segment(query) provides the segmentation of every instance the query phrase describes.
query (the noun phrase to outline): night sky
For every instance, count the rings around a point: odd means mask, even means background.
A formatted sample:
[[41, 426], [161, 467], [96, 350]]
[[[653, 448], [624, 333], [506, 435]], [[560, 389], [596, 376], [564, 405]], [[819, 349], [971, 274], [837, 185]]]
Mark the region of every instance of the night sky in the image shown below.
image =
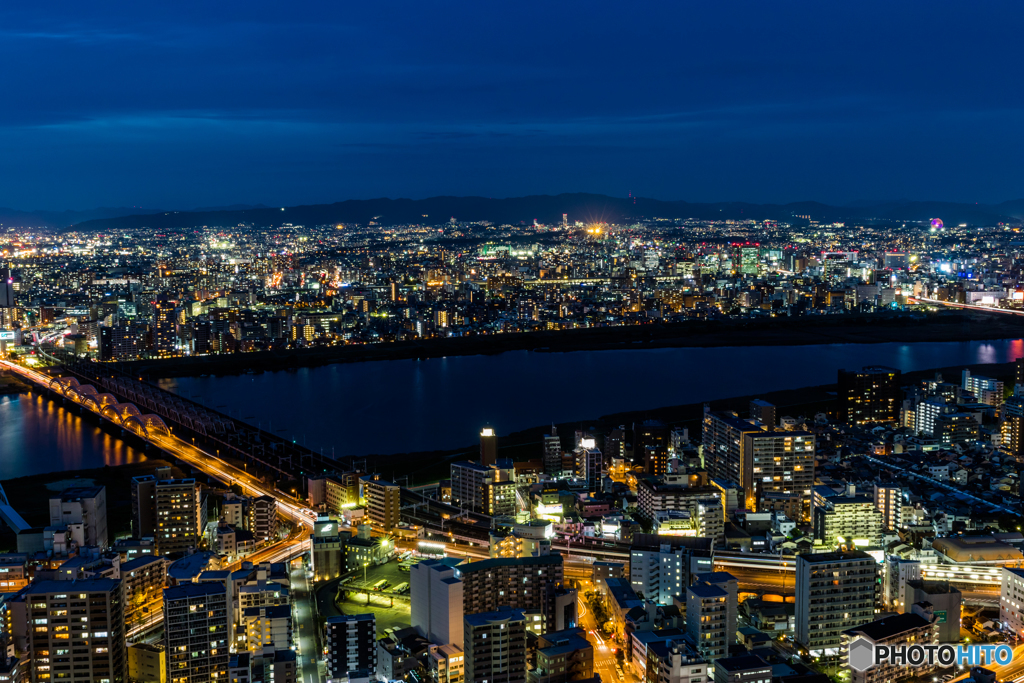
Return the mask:
[[179, 209], [244, 203], [278, 205], [332, 202], [350, 198], [476, 195], [500, 197], [582, 191], [694, 201], [829, 202], [902, 199], [995, 202], [1024, 197], [1021, 168], [1024, 147], [1024, 7], [1021, 3], [885, 2], [444, 3], [409, 2], [8, 3], [0, 12], [0, 205], [26, 210], [120, 206]]

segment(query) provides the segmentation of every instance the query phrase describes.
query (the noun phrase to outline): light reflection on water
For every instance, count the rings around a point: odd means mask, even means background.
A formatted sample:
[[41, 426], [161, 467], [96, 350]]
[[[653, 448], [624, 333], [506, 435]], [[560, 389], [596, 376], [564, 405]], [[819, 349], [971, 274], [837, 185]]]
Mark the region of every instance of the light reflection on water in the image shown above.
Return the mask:
[[78, 413], [78, 407], [71, 408], [37, 393], [0, 396], [0, 480], [54, 471], [65, 471], [135, 463], [145, 459], [145, 455], [140, 449], [130, 445], [100, 426], [96, 417], [84, 417]]

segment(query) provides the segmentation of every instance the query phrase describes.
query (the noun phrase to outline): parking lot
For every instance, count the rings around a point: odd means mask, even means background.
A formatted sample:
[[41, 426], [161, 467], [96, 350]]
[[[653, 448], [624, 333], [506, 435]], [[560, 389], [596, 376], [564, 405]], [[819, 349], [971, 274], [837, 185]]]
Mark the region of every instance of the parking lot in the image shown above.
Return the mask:
[[381, 579], [387, 580], [393, 587], [409, 580], [409, 573], [399, 571], [399, 563], [395, 560], [384, 565], [366, 568], [366, 584], [363, 583], [363, 577], [360, 572], [346, 587], [353, 586], [351, 590], [344, 591], [344, 599], [337, 602], [334, 606], [343, 614], [359, 614], [372, 613], [375, 617], [378, 635], [382, 637], [387, 628], [405, 628], [411, 625], [410, 605], [408, 595], [394, 597], [360, 589], [365, 585], [371, 586]]

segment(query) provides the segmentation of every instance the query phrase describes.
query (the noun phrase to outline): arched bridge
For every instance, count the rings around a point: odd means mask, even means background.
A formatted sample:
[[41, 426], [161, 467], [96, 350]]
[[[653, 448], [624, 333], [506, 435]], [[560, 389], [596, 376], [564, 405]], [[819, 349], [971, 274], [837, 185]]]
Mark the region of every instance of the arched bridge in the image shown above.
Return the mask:
[[170, 431], [160, 416], [155, 414], [144, 414], [131, 402], [118, 403], [113, 395], [109, 393], [100, 394], [93, 385], [82, 385], [75, 377], [57, 377], [50, 381], [49, 389], [81, 405], [124, 428], [138, 435], [148, 438], [170, 435]]

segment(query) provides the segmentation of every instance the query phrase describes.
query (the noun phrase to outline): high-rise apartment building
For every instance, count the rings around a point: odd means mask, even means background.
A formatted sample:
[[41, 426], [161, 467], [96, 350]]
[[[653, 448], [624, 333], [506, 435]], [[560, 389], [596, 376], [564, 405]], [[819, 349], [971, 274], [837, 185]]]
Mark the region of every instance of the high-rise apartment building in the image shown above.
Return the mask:
[[155, 513], [156, 519], [155, 540], [159, 554], [164, 555], [186, 551], [192, 548], [198, 547], [202, 532], [200, 525], [200, 491], [195, 479], [188, 479], [169, 479], [157, 481], [155, 488]]
[[[1015, 394], [1007, 399], [1002, 406], [1000, 411], [1001, 421], [1000, 429], [1001, 433], [1001, 449], [1015, 459], [1019, 461], [1024, 460], [1024, 395]], [[1018, 363], [1024, 360], [1019, 358]]]
[[978, 402], [997, 407], [1002, 405], [1004, 398], [1004, 383], [1000, 380], [979, 375], [973, 375], [969, 369], [963, 369], [962, 374], [962, 390], [972, 393]]
[[[547, 630], [556, 630], [575, 625], [575, 597], [567, 604], [563, 599], [563, 559], [560, 554], [532, 557], [510, 558], [496, 558], [469, 563], [459, 567], [463, 585], [463, 615], [469, 615], [493, 611], [502, 607], [535, 611], [539, 611], [544, 618]], [[468, 650], [468, 643], [462, 646]]]
[[639, 512], [652, 523], [661, 512], [678, 512], [687, 514], [690, 521], [689, 529], [679, 535], [689, 535], [709, 538], [716, 542], [724, 539], [725, 515], [720, 490], [710, 485], [706, 471], [684, 474], [669, 474], [662, 477], [648, 475], [637, 477], [637, 495]]
[[157, 478], [152, 475], [132, 477], [131, 489], [132, 511], [132, 534], [134, 538], [154, 537], [156, 533], [156, 511], [155, 498]]
[[836, 655], [841, 654], [842, 634], [853, 624], [867, 623], [875, 617], [877, 564], [873, 557], [861, 551], [844, 553], [818, 553], [798, 555], [796, 560], [795, 623], [795, 640], [813, 656]]
[[84, 545], [106, 548], [108, 541], [105, 486], [77, 487], [66, 489], [59, 495], [49, 498], [50, 526], [66, 526], [72, 524], [79, 524], [83, 525]]
[[778, 418], [776, 406], [769, 402], [762, 399], [753, 399], [749, 405], [750, 419], [757, 421], [764, 425], [769, 431], [775, 429], [778, 424]]
[[636, 458], [642, 460], [647, 474], [661, 475], [667, 473], [667, 468], [670, 440], [670, 428], [663, 423], [655, 420], [649, 420], [634, 426], [634, 453]]
[[465, 683], [526, 683], [527, 677], [526, 656], [527, 634], [525, 614], [520, 610], [506, 608], [499, 610], [468, 615], [464, 619]]
[[[746, 474], [748, 470], [744, 456], [745, 435], [763, 433], [763, 428], [730, 412], [713, 412], [706, 408], [703, 419], [702, 434], [704, 462], [712, 480], [740, 485], [746, 491], [742, 504], [747, 505], [753, 500], [753, 488]], [[727, 514], [733, 511], [726, 510]]]
[[374, 614], [358, 614], [327, 617], [325, 629], [325, 646], [328, 652], [326, 659], [328, 679], [339, 679], [347, 676], [349, 672], [368, 671], [372, 675], [376, 671], [377, 663], [376, 630]]
[[712, 540], [708, 538], [668, 536], [659, 536], [652, 534], [635, 534], [630, 551], [629, 579], [632, 589], [646, 599], [665, 605], [671, 605], [675, 597], [685, 594], [686, 587], [690, 585], [692, 575], [713, 572]]
[[595, 492], [600, 491], [603, 478], [607, 475], [605, 459], [601, 451], [596, 447], [593, 439], [588, 438], [581, 441], [580, 445], [574, 452], [576, 460], [576, 475], [587, 482], [588, 491]]
[[127, 681], [127, 663], [125, 649], [123, 589], [121, 582], [114, 579], [88, 579], [75, 581], [39, 581], [26, 588], [23, 597], [28, 631], [26, 645], [27, 670], [31, 681], [63, 681], [89, 683], [100, 681], [119, 683]]
[[878, 546], [882, 543], [884, 524], [883, 513], [878, 510], [873, 499], [865, 496], [826, 497], [814, 509], [813, 530], [815, 540], [827, 548], [833, 548], [840, 545], [855, 545], [859, 547]]
[[176, 302], [172, 300], [165, 294], [159, 294], [154, 304], [153, 327], [153, 351], [158, 356], [164, 357], [176, 355], [176, 323], [175, 314]]
[[400, 486], [381, 479], [376, 475], [367, 475], [360, 478], [361, 497], [366, 507], [367, 515], [373, 523], [387, 531], [394, 529], [400, 523], [401, 491]]
[[745, 432], [741, 452], [742, 466], [740, 483], [747, 496], [747, 509], [754, 512], [781, 511], [792, 519], [803, 522], [810, 521], [812, 491], [815, 479], [815, 435], [802, 431], [772, 431], [768, 432]]
[[902, 486], [891, 484], [874, 484], [874, 507], [882, 514], [882, 525], [885, 530], [893, 531], [902, 528], [902, 511], [903, 501]]
[[879, 422], [894, 422], [898, 420], [902, 402], [901, 371], [893, 368], [879, 366], [865, 367], [859, 371], [838, 370], [838, 391], [839, 421], [860, 424]]
[[413, 628], [430, 642], [440, 644], [452, 644], [462, 649], [464, 588], [459, 572], [449, 560], [426, 560], [412, 566], [410, 576], [411, 620]]
[[124, 604], [125, 622], [129, 630], [143, 626], [149, 616], [162, 611], [163, 590], [167, 580], [168, 560], [158, 556], [149, 555], [139, 557], [121, 564], [119, 570], [124, 589]]
[[484, 466], [470, 461], [456, 462], [451, 465], [451, 503], [468, 510], [493, 516], [506, 515], [514, 515], [516, 511], [516, 474], [511, 462], [506, 460], [491, 466]]
[[163, 610], [165, 635], [164, 640], [167, 662], [167, 675], [170, 683], [197, 683], [218, 680], [227, 680], [229, 659], [229, 602], [225, 584], [218, 582], [184, 583], [164, 590]]
[[686, 629], [696, 646], [699, 653], [709, 661], [729, 655], [729, 646], [735, 642], [738, 609], [737, 596], [738, 583], [735, 577], [724, 571], [697, 575], [694, 582], [686, 588]]
[[277, 515], [277, 499], [269, 495], [256, 498], [251, 501], [248, 512], [248, 529], [253, 535], [257, 543], [276, 539], [278, 526]]

